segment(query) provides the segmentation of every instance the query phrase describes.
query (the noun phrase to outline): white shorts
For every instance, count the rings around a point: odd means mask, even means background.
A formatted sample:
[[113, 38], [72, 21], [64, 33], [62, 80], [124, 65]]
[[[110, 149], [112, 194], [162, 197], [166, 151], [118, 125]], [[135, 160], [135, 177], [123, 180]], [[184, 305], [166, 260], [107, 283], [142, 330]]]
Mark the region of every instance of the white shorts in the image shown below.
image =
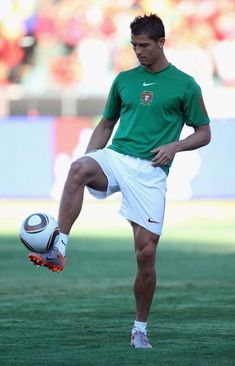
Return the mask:
[[122, 201], [119, 213], [129, 221], [137, 223], [151, 232], [161, 235], [164, 217], [165, 205], [166, 183], [166, 173], [159, 167], [153, 167], [150, 161], [118, 153], [108, 148], [93, 151], [84, 155], [90, 157], [97, 161], [107, 178], [108, 182], [108, 187], [106, 192], [98, 191], [87, 187], [90, 193], [97, 199], [102, 199], [107, 197], [116, 192], [122, 192]]

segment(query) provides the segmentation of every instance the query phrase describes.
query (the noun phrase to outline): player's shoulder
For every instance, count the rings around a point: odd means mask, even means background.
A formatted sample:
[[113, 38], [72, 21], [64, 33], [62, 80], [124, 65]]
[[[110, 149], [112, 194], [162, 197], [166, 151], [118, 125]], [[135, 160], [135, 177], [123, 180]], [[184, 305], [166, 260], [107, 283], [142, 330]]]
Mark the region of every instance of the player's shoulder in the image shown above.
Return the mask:
[[123, 79], [138, 76], [141, 71], [141, 70], [140, 66], [139, 66], [126, 70], [124, 70], [120, 72], [119, 73], [117, 76], [118, 79]]
[[114, 81], [114, 85], [120, 90], [123, 88], [124, 88], [131, 83], [135, 83], [138, 79], [140, 75], [140, 68], [138, 65], [137, 67], [127, 70], [122, 71], [118, 73]]
[[197, 85], [197, 83], [192, 75], [189, 74], [178, 68], [174, 65], [171, 65], [171, 71], [175, 78], [179, 79], [180, 81], [186, 83], [184, 84], [193, 85]]

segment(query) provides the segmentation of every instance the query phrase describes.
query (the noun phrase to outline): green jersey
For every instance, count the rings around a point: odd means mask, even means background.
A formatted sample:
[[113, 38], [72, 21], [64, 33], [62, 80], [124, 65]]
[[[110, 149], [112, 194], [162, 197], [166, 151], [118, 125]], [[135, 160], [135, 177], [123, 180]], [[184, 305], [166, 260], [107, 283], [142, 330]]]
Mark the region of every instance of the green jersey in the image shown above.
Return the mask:
[[[122, 72], [116, 77], [111, 88], [104, 112], [104, 117], [109, 120], [120, 118], [119, 125], [113, 138], [112, 144], [108, 147], [120, 153], [144, 159], [150, 160], [156, 155], [150, 151], [169, 142], [178, 141], [184, 124], [194, 127], [198, 127], [209, 123], [209, 118], [205, 109], [202, 97], [201, 89], [192, 77], [181, 71], [171, 64], [166, 68], [159, 72], [148, 72], [142, 65], [128, 71]], [[171, 162], [162, 168], [168, 173]]]

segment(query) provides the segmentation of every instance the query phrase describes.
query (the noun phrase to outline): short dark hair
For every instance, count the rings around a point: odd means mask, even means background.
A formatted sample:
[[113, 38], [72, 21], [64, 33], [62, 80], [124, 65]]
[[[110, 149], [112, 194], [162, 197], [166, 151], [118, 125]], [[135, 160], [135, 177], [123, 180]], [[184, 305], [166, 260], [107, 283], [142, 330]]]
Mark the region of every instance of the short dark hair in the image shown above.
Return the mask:
[[151, 15], [137, 16], [130, 25], [130, 28], [133, 35], [147, 34], [149, 38], [155, 40], [153, 41], [158, 41], [158, 39], [162, 37], [164, 38], [165, 36], [165, 30], [164, 25], [160, 17], [159, 17], [155, 14], [149, 14]]

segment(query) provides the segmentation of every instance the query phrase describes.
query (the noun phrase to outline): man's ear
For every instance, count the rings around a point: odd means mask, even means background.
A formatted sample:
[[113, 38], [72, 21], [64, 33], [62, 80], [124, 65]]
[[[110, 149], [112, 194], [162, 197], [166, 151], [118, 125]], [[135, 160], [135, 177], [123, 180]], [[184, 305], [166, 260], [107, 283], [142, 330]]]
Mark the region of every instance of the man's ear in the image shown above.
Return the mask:
[[160, 49], [161, 48], [164, 46], [165, 42], [165, 38], [163, 37], [162, 37], [158, 39], [158, 43]]

